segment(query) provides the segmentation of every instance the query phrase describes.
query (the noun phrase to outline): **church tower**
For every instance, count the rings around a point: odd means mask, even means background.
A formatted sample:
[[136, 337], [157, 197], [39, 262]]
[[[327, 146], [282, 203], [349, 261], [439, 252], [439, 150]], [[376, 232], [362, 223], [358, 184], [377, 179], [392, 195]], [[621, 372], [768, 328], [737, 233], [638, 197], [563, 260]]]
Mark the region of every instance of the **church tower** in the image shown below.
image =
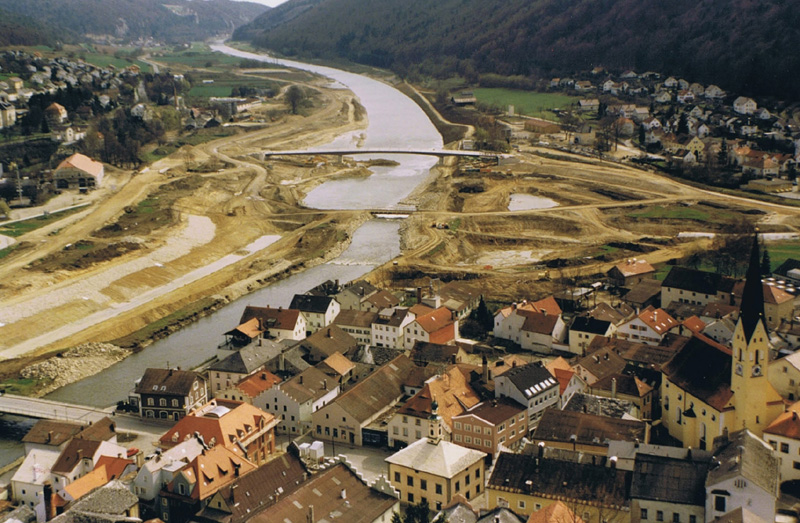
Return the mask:
[[767, 376], [769, 361], [769, 340], [765, 320], [763, 290], [760, 271], [758, 237], [755, 233], [741, 303], [739, 319], [735, 329], [732, 344], [731, 388], [733, 392], [736, 420], [734, 431], [745, 427], [761, 437], [764, 428], [783, 411], [783, 405], [780, 397], [769, 382]]
[[442, 430], [441, 419], [438, 414], [438, 402], [434, 399], [431, 405], [431, 415], [429, 419], [430, 430], [428, 439], [430, 444], [438, 445], [441, 440], [442, 442]]

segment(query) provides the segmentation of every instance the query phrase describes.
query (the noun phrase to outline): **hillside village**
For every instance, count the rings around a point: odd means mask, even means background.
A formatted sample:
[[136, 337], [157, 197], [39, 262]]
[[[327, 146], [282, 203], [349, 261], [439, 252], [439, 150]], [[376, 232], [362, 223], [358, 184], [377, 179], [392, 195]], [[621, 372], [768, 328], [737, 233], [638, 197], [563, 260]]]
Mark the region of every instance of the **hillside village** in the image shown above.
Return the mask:
[[[713, 185], [742, 188], [765, 193], [784, 193], [792, 190], [800, 148], [800, 129], [795, 121], [784, 113], [785, 104], [773, 101], [765, 106], [748, 97], [726, 92], [716, 85], [706, 85], [653, 72], [638, 73], [629, 70], [614, 75], [600, 67], [574, 77], [553, 78], [541, 88], [580, 97], [575, 107], [560, 109], [561, 124], [530, 118], [520, 121], [508, 120], [513, 134], [541, 141], [563, 139], [571, 146], [593, 153], [616, 150], [619, 143], [639, 149], [640, 154], [626, 154], [630, 159], [655, 164], [678, 175]], [[453, 98], [464, 104], [465, 98]]]
[[[216, 358], [201, 369], [149, 368], [118, 408], [119, 415], [162, 420], [164, 431], [153, 450], [122, 447], [112, 417], [89, 426], [57, 421], [39, 421], [24, 438], [27, 456], [11, 482], [10, 498], [17, 504], [10, 517], [16, 521], [71, 521], [88, 513], [106, 522], [132, 518], [178, 523], [193, 521], [303, 521], [320, 513], [336, 513], [346, 521], [388, 521], [401, 505], [411, 511], [429, 509], [457, 521], [545, 521], [622, 522], [774, 521], [779, 517], [797, 517], [800, 440], [800, 360], [796, 359], [800, 328], [794, 316], [800, 261], [788, 260], [772, 275], [761, 274], [759, 241], [754, 237], [744, 281], [674, 265], [663, 281], [654, 279], [655, 269], [644, 260], [626, 260], [610, 270], [602, 284], [620, 298], [595, 302], [599, 286], [559, 295], [524, 297], [489, 314], [478, 287], [463, 281], [439, 282], [402, 293], [379, 289], [363, 280], [344, 285], [331, 281], [294, 298], [288, 309], [249, 305], [225, 334]], [[388, 449], [380, 476], [368, 481], [346, 456], [367, 448]], [[465, 338], [461, 329], [486, 334]]]

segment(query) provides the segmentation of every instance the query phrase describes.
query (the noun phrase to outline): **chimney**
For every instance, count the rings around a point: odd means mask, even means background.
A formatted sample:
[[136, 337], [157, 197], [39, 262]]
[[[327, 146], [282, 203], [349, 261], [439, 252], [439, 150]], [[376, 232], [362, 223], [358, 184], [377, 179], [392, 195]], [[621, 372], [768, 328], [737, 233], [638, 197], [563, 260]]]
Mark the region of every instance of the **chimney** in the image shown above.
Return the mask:
[[797, 421], [798, 417], [798, 415], [796, 411], [792, 411], [792, 419], [793, 421]]
[[234, 463], [234, 469], [235, 477], [237, 477], [237, 479], [240, 475], [240, 470], [241, 464], [239, 463]]
[[543, 458], [544, 451], [545, 447], [545, 443], [543, 442], [539, 442], [538, 445], [538, 458]]
[[261, 375], [261, 379], [265, 381], [267, 380], [267, 377], [266, 372], [262, 372]]
[[422, 303], [422, 287], [417, 287], [416, 290], [416, 303], [418, 304]]
[[341, 492], [341, 499], [346, 500], [347, 498], [347, 496], [346, 489], [342, 489]]
[[299, 376], [299, 384], [303, 384], [303, 376], [301, 373]]
[[83, 457], [83, 449], [79, 448], [78, 450], [77, 448], [77, 460], [80, 461]]
[[687, 450], [686, 460], [690, 461], [692, 460], [692, 450], [690, 446]]
[[548, 313], [546, 309], [541, 309], [543, 315], [546, 317]]
[[323, 388], [323, 390], [328, 390], [327, 383], [327, 379], [323, 379], [323, 384], [322, 382]]
[[47, 480], [43, 485], [43, 502], [45, 514], [45, 521], [50, 521], [55, 516], [53, 498], [53, 491], [52, 484]]
[[482, 377], [485, 382], [489, 382], [489, 371], [488, 360], [486, 356], [484, 355], [482, 359]]
[[52, 441], [53, 433], [53, 431], [48, 431], [47, 440], [46, 440], [48, 443]]
[[612, 399], [616, 399], [617, 389], [617, 382], [616, 378], [612, 378], [611, 383], [611, 397]]
[[617, 456], [612, 456], [609, 461], [611, 470], [612, 469], [616, 469], [617, 461]]
[[330, 338], [332, 337], [332, 333], [330, 328], [328, 328], [327, 333], [327, 337]]
[[[313, 505], [309, 505], [308, 510], [308, 523], [316, 523], [314, 512], [314, 507]], [[277, 501], [277, 497], [276, 495], [276, 499]]]

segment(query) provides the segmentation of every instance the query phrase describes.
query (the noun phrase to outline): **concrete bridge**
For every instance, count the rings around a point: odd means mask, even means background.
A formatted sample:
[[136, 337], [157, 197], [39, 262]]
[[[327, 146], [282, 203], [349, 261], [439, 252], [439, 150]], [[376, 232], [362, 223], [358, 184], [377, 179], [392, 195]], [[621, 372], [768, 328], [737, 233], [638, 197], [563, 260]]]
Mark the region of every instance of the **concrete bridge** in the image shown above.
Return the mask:
[[435, 156], [441, 158], [449, 156], [494, 159], [498, 158], [499, 154], [476, 151], [438, 149], [415, 149], [393, 148], [355, 148], [351, 149], [318, 149], [296, 150], [272, 151], [262, 151], [263, 156], [316, 156], [331, 155], [342, 156], [372, 154], [393, 154], [422, 155]]
[[0, 413], [43, 419], [62, 420], [86, 423], [98, 421], [112, 414], [113, 407], [105, 410], [82, 405], [78, 405], [37, 398], [28, 397], [9, 394], [1, 394], [0, 399]]

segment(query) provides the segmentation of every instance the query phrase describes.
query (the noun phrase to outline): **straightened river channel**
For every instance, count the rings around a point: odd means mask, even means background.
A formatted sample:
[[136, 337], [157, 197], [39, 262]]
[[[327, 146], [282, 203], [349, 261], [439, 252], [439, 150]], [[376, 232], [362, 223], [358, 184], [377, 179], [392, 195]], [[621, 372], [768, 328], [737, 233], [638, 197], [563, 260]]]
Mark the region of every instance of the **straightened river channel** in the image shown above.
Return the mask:
[[[192, 368], [211, 358], [224, 337], [223, 333], [236, 326], [246, 305], [288, 307], [294, 294], [303, 293], [327, 280], [353, 281], [400, 254], [400, 220], [374, 219], [362, 225], [353, 235], [350, 246], [338, 257], [324, 264], [305, 270], [234, 301], [224, 307], [97, 374], [61, 388], [48, 395], [48, 399], [107, 408], [126, 397], [146, 368], [173, 366]], [[312, 72], [331, 79], [333, 87], [351, 89], [368, 114], [367, 130], [341, 135], [322, 149], [356, 148], [356, 141], [363, 139], [362, 148], [441, 149], [443, 145], [441, 136], [425, 114], [410, 98], [388, 84], [360, 75], [328, 67], [275, 58], [242, 51], [217, 42], [211, 49], [230, 55]], [[318, 209], [396, 209], [400, 212], [411, 207], [400, 203], [428, 178], [437, 160], [432, 156], [382, 154], [376, 157], [397, 161], [397, 166], [370, 168], [373, 174], [366, 178], [339, 179], [320, 184], [307, 195], [304, 205]], [[8, 417], [0, 422], [0, 467], [23, 454], [19, 438], [32, 423], [24, 418]]]

